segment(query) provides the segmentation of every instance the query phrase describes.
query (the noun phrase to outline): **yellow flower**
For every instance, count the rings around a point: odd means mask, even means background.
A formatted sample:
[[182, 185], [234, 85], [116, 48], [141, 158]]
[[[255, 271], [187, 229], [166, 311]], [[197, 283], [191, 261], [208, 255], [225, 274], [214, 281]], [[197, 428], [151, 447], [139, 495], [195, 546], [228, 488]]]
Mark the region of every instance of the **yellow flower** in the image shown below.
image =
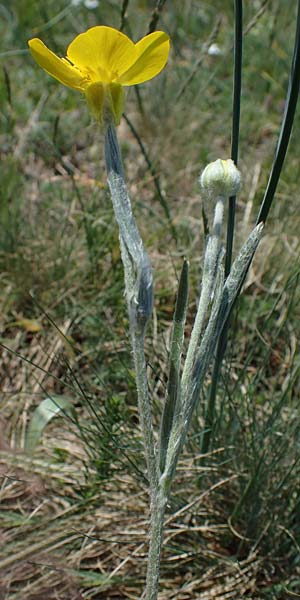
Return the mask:
[[46, 47], [40, 39], [36, 38], [29, 40], [28, 44], [33, 57], [40, 66], [49, 74], [65, 85], [84, 93], [91, 111], [96, 118], [102, 123], [110, 119], [111, 113], [116, 124], [119, 124], [124, 104], [124, 95], [123, 86], [130, 86], [144, 82], [156, 76], [164, 67], [167, 62], [170, 44], [168, 35], [160, 30], [146, 36], [135, 44], [123, 33], [115, 29], [104, 26], [95, 26], [80, 34], [69, 44], [67, 51], [66, 58], [60, 58]]

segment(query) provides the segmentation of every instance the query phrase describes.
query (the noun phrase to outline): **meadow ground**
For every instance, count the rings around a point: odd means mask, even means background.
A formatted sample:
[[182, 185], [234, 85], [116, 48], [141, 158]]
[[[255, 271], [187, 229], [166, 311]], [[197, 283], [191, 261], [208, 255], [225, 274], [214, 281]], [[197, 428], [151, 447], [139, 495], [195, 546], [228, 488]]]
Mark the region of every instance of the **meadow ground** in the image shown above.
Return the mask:
[[[85, 2], [19, 0], [0, 4], [1, 109], [0, 254], [1, 383], [0, 468], [2, 477], [0, 518], [1, 522], [0, 597], [6, 600], [138, 599], [141, 595], [145, 578], [148, 524], [148, 503], [138, 419], [118, 237], [106, 181], [102, 133], [90, 117], [81, 95], [58, 84], [34, 64], [27, 49], [27, 40], [37, 36], [61, 56], [73, 37], [90, 26], [104, 24], [121, 28], [136, 41], [148, 31], [156, 2], [144, 0]], [[205, 403], [211, 382], [209, 376], [179, 468], [167, 517], [162, 559], [160, 600], [288, 599], [300, 597], [300, 429], [299, 406], [300, 389], [299, 218], [300, 145], [298, 109], [288, 153], [264, 237], [233, 318], [227, 354], [220, 381], [210, 453], [204, 461], [201, 452]], [[230, 156], [234, 25], [233, 2], [226, 0], [199, 2], [175, 0], [164, 4], [157, 27], [171, 35], [172, 49], [168, 66], [158, 78], [127, 93], [126, 114], [118, 130], [133, 208], [154, 268], [155, 288], [154, 318], [147, 337], [150, 381], [157, 428], [164, 394], [171, 324], [179, 273], [184, 255], [190, 258], [191, 274], [187, 336], [191, 329], [199, 290], [204, 241], [203, 204], [198, 185], [199, 172], [209, 161]], [[244, 180], [237, 207], [235, 253], [254, 224], [267, 181], [283, 112], [294, 40], [296, 2], [256, 0], [245, 4], [243, 79], [239, 164]], [[35, 440], [28, 433], [33, 417], [39, 434]], [[204, 205], [209, 219], [212, 207]]]

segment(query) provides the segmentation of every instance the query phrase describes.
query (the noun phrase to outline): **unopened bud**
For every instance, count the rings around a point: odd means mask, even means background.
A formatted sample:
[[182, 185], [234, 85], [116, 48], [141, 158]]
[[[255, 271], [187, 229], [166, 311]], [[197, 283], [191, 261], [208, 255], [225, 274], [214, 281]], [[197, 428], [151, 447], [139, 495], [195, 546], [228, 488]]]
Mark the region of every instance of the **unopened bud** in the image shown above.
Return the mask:
[[207, 165], [200, 177], [200, 184], [204, 193], [208, 196], [214, 198], [220, 196], [228, 197], [235, 196], [239, 191], [241, 184], [241, 174], [231, 159], [223, 160], [218, 158], [217, 160]]

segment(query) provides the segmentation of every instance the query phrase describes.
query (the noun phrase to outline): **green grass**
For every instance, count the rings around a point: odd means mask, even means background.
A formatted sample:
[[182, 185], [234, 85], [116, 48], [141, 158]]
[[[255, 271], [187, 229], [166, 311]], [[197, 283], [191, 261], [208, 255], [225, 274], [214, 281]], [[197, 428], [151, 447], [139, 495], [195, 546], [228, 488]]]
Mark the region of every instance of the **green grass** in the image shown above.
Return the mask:
[[[10, 600], [42, 597], [70, 600], [81, 592], [85, 598], [139, 598], [143, 588], [147, 532], [147, 502], [123, 284], [117, 232], [105, 179], [102, 135], [90, 120], [85, 103], [77, 93], [62, 87], [34, 65], [25, 46], [28, 38], [38, 36], [61, 55], [74, 35], [97, 22], [119, 27], [121, 2], [102, 1], [95, 11], [60, 1], [42, 3], [29, 0], [0, 6], [1, 60], [0, 110], [1, 172], [0, 197], [0, 294], [1, 342], [13, 351], [2, 351], [1, 468], [3, 479], [2, 559], [11, 561], [3, 570], [1, 594]], [[201, 398], [194, 427], [180, 465], [168, 518], [162, 565], [162, 598], [229, 598], [283, 599], [299, 592], [299, 454], [300, 428], [298, 402], [300, 388], [299, 335], [299, 162], [298, 109], [289, 151], [263, 241], [235, 315], [218, 395], [212, 450], [204, 465], [200, 455], [205, 397]], [[178, 0], [166, 4], [158, 26], [172, 35], [172, 53], [169, 65], [158, 79], [139, 87], [144, 116], [140, 111], [134, 90], [129, 90], [126, 110], [148, 153], [171, 212], [178, 237], [176, 246], [151, 174], [135, 138], [124, 121], [118, 129], [134, 210], [155, 269], [155, 325], [148, 334], [147, 348], [152, 391], [158, 424], [166, 381], [167, 350], [178, 276], [184, 255], [191, 259], [191, 289], [187, 334], [190, 330], [198, 296], [204, 238], [197, 176], [208, 160], [230, 155], [233, 17], [233, 2], [182, 3]], [[240, 148], [240, 162], [244, 183], [238, 202], [235, 252], [255, 221], [269, 173], [282, 116], [294, 35], [294, 20], [290, 3], [272, 0], [245, 36]], [[60, 417], [50, 422], [33, 457], [24, 453], [25, 428], [42, 398], [57, 394], [68, 395], [74, 406], [72, 421]], [[128, 7], [125, 31], [137, 39], [147, 31], [155, 2], [131, 0]], [[224, 53], [219, 58], [203, 54], [203, 61], [178, 101], [173, 101], [189, 77], [218, 18], [222, 18], [216, 41]], [[260, 2], [245, 3], [245, 26], [258, 14]], [[24, 319], [39, 320], [40, 331], [30, 331]]]

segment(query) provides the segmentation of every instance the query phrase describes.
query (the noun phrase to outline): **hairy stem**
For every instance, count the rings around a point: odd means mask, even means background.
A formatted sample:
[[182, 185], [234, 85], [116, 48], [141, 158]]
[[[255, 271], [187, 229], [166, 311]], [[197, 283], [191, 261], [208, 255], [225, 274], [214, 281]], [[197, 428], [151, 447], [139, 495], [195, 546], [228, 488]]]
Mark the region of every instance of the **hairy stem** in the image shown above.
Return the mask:
[[148, 321], [151, 315], [153, 298], [152, 273], [149, 257], [146, 252], [132, 212], [131, 204], [126, 185], [123, 170], [121, 156], [116, 133], [113, 125], [109, 124], [106, 131], [105, 148], [106, 164], [109, 184], [115, 215], [119, 228], [121, 255], [124, 267], [125, 283], [125, 288], [129, 317], [131, 341], [135, 368], [139, 413], [143, 437], [145, 454], [150, 487], [152, 494], [156, 490], [159, 479], [152, 419], [152, 409], [148, 389], [147, 369], [144, 351], [144, 337]]
[[163, 536], [163, 531], [165, 510], [167, 501], [167, 497], [162, 486], [158, 486], [157, 490], [152, 499], [151, 506], [151, 513], [150, 536], [147, 573], [146, 588], [144, 596], [145, 600], [157, 600], [159, 583], [160, 561], [161, 551]]
[[214, 290], [216, 279], [217, 268], [220, 249], [220, 240], [223, 217], [224, 209], [224, 202], [225, 198], [220, 196], [217, 200], [215, 209], [212, 235], [209, 236], [205, 252], [201, 293], [196, 316], [189, 344], [183, 372], [182, 379], [182, 394], [185, 402], [187, 395], [187, 389], [190, 383], [196, 355], [198, 349], [202, 331]]

